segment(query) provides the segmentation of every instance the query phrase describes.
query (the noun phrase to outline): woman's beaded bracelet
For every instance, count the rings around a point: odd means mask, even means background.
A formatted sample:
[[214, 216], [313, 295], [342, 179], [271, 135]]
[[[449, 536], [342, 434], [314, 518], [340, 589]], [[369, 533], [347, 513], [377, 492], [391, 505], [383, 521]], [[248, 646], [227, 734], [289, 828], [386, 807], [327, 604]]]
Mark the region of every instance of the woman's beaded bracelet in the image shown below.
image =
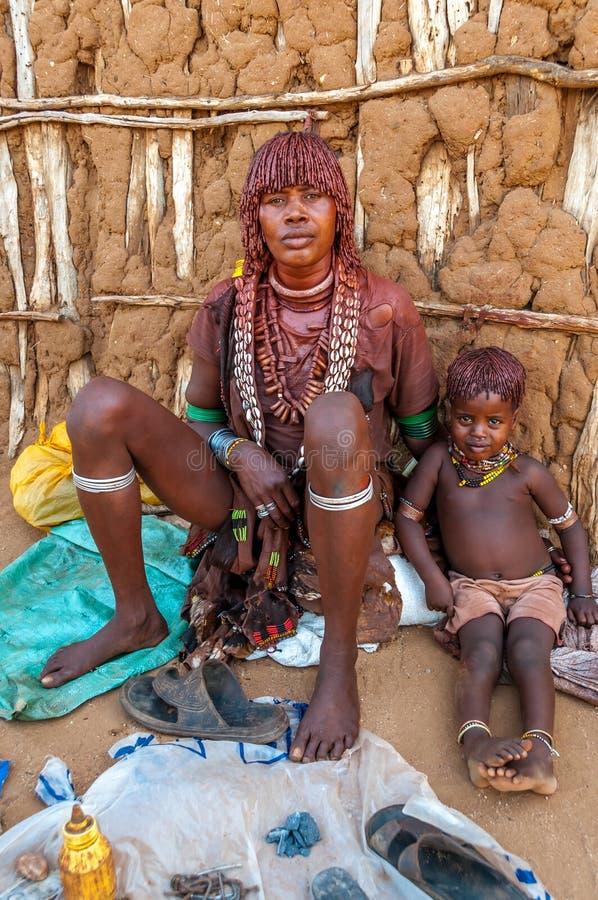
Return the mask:
[[581, 599], [594, 600], [598, 599], [596, 595], [592, 593], [592, 594], [571, 593], [569, 596], [569, 599]]
[[229, 449], [239, 438], [230, 428], [220, 428], [213, 432], [208, 439], [208, 444], [213, 454], [219, 463], [228, 469], [227, 456]]
[[228, 444], [225, 451], [224, 458], [224, 464], [228, 469], [232, 469], [230, 462], [230, 455], [233, 449], [240, 444], [248, 441], [248, 439], [244, 438], [237, 437], [235, 440]]

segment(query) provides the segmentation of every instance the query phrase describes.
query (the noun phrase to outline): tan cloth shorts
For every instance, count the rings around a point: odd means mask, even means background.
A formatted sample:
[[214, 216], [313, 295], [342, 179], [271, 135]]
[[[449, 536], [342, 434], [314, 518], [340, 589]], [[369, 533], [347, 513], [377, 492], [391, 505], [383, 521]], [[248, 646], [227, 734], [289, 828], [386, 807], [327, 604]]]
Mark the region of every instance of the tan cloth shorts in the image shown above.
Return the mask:
[[557, 645], [561, 644], [560, 635], [566, 619], [566, 610], [562, 594], [563, 588], [561, 581], [556, 576], [549, 574], [510, 581], [504, 580], [481, 579], [476, 580], [450, 570], [449, 577], [454, 599], [454, 614], [446, 625], [446, 630], [451, 633], [457, 633], [461, 627], [470, 621], [491, 613], [498, 615], [507, 626], [519, 618], [531, 618], [540, 620], [555, 632]]

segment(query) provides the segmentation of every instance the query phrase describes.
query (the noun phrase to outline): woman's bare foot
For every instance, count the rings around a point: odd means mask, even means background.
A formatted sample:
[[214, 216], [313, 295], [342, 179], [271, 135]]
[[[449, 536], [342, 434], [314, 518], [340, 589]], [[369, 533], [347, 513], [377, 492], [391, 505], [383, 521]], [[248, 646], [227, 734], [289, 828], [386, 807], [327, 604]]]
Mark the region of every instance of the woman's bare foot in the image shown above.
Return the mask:
[[532, 746], [528, 752], [527, 757], [516, 762], [513, 766], [515, 774], [510, 777], [506, 778], [497, 769], [497, 774], [489, 779], [490, 786], [502, 792], [513, 792], [530, 791], [545, 795], [549, 795], [555, 792], [557, 787], [557, 781], [553, 773], [553, 764], [549, 749], [541, 741], [531, 740]]
[[341, 653], [332, 658], [327, 653], [323, 645], [315, 689], [308, 709], [299, 726], [288, 757], [294, 762], [311, 762], [315, 760], [338, 760], [344, 751], [352, 746], [357, 737], [359, 729], [359, 702], [355, 669], [355, 652], [353, 648], [349, 654]]
[[40, 676], [40, 683], [47, 688], [57, 687], [90, 671], [111, 658], [140, 649], [156, 646], [168, 635], [168, 625], [156, 607], [155, 612], [143, 615], [143, 619], [135, 619], [117, 612], [108, 623], [88, 639], [60, 648], [48, 659]]
[[531, 748], [531, 742], [511, 737], [492, 737], [481, 729], [473, 729], [464, 736], [463, 744], [465, 758], [468, 768], [470, 779], [477, 788], [487, 788], [491, 783], [491, 779], [498, 775], [506, 780], [512, 778], [517, 772], [511, 763], [524, 759]]

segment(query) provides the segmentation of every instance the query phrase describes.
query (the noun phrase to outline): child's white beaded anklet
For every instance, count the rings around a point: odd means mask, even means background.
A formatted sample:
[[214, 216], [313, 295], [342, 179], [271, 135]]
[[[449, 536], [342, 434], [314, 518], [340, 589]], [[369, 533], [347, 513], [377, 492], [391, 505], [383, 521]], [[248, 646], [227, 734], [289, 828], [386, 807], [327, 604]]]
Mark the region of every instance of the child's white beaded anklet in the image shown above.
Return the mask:
[[539, 729], [532, 729], [525, 732], [521, 735], [521, 740], [533, 738], [541, 742], [549, 749], [550, 755], [553, 758], [560, 758], [560, 754], [558, 752], [552, 745], [553, 738], [549, 733]]
[[479, 720], [469, 720], [462, 725], [458, 733], [457, 740], [457, 744], [462, 744], [464, 735], [470, 730], [474, 728], [480, 728], [486, 731], [488, 736], [492, 736], [491, 732], [488, 726], [483, 722]]

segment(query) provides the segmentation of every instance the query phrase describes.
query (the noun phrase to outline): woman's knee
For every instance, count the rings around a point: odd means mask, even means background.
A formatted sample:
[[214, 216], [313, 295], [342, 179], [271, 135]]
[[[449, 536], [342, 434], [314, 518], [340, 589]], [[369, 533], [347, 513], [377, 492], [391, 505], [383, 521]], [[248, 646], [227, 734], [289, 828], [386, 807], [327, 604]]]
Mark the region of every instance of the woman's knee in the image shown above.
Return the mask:
[[129, 420], [132, 409], [132, 388], [125, 383], [107, 376], [98, 376], [86, 384], [77, 394], [66, 417], [67, 432], [72, 442], [82, 435], [89, 437], [92, 434], [110, 434], [118, 430], [119, 424]]
[[323, 446], [341, 449], [345, 451], [359, 450], [369, 445], [368, 427], [362, 405], [353, 393], [347, 392], [333, 392], [318, 396], [306, 411], [304, 422], [304, 440], [306, 451], [315, 450]]

